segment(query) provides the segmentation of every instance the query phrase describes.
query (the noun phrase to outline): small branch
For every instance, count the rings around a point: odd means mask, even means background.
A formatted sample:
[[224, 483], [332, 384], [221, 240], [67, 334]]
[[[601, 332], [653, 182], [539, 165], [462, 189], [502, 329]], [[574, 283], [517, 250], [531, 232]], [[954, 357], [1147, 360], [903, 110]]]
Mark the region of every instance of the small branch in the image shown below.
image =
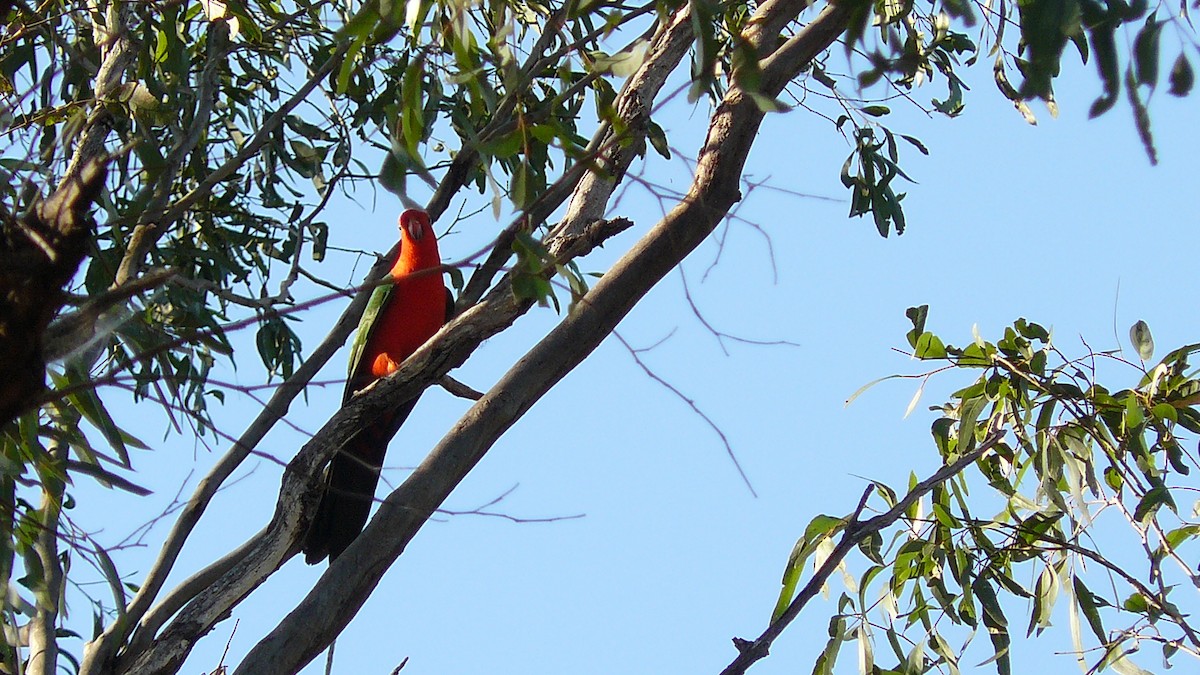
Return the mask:
[[157, 270], [92, 298], [75, 312], [60, 315], [46, 328], [43, 338], [43, 358], [49, 363], [64, 359], [97, 339], [96, 326], [110, 309], [140, 293], [156, 289], [175, 278], [177, 273], [172, 270]]
[[56, 631], [64, 580], [62, 565], [58, 553], [58, 534], [64, 487], [62, 467], [67, 457], [67, 445], [59, 441], [55, 441], [50, 444], [48, 456], [44, 461], [51, 466], [38, 466], [42, 488], [41, 522], [34, 546], [35, 555], [42, 568], [40, 583], [34, 587], [37, 611], [29, 627], [29, 660], [24, 671], [29, 675], [56, 675], [59, 652]]
[[181, 135], [166, 157], [164, 166], [156, 172], [159, 180], [148, 183], [144, 189], [153, 192], [129, 238], [125, 252], [118, 266], [113, 283], [113, 287], [119, 287], [138, 276], [148, 252], [175, 221], [158, 217], [171, 195], [172, 182], [179, 175], [178, 170], [197, 145], [211, 122], [211, 111], [217, 97], [218, 69], [227, 56], [230, 32], [226, 20], [209, 21], [207, 33], [208, 51], [204, 68], [200, 77], [197, 99], [192, 121], [187, 133]]
[[995, 431], [972, 451], [965, 454], [916, 485], [889, 511], [864, 521], [857, 520], [875, 486], [869, 486], [864, 492], [854, 513], [848, 520], [841, 538], [830, 555], [805, 586], [800, 590], [784, 612], [754, 641], [734, 639], [740, 654], [721, 672], [721, 675], [744, 674], [751, 665], [769, 654], [769, 649], [773, 642], [801, 612], [806, 605], [820, 590], [850, 552], [869, 536], [888, 527], [903, 516], [912, 505], [930, 491], [956, 475], [978, 460], [1004, 437], [1003, 431]]
[[437, 382], [441, 387], [448, 392], [457, 397], [477, 401], [483, 397], [483, 393], [476, 390], [446, 374]]
[[688, 397], [676, 387], [668, 382], [647, 366], [642, 360], [639, 355], [640, 350], [633, 348], [619, 332], [614, 331], [613, 335], [628, 351], [636, 363], [648, 377], [668, 390], [683, 402], [703, 421], [716, 433], [740, 477], [752, 496], [758, 498], [757, 493], [740, 463], [728, 438], [720, 427], [702, 410], [698, 407], [694, 400]]

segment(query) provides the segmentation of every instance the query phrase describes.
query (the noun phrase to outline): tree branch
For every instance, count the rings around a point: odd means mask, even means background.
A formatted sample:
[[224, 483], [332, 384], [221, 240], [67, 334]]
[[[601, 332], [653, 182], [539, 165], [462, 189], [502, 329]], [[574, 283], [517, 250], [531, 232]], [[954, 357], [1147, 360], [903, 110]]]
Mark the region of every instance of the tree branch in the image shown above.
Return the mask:
[[[383, 414], [398, 402], [410, 400], [421, 390], [464, 361], [481, 342], [507, 328], [532, 303], [516, 300], [508, 283], [501, 283], [480, 303], [457, 318], [411, 357], [396, 373], [370, 387], [334, 415], [299, 452], [285, 470], [276, 512], [269, 525], [232, 553], [184, 583], [153, 610], [147, 615], [134, 641], [117, 665], [117, 672], [140, 673], [172, 672], [183, 661], [198, 635], [206, 632], [295, 552], [297, 538], [315, 506], [317, 494], [312, 488], [322, 465], [360, 428]], [[628, 226], [628, 221], [602, 221], [579, 237], [565, 241], [562, 247], [564, 261], [589, 252], [594, 246]], [[160, 635], [151, 629], [171, 618], [181, 603], [187, 603]], [[191, 591], [199, 591], [194, 598], [187, 597]]]
[[975, 448], [951, 463], [943, 466], [932, 475], [916, 485], [889, 511], [864, 521], [857, 519], [875, 486], [869, 486], [863, 494], [857, 507], [844, 528], [842, 537], [829, 556], [805, 586], [800, 590], [784, 612], [753, 642], [734, 638], [740, 654], [721, 673], [721, 675], [736, 675], [744, 673], [754, 663], [768, 655], [771, 644], [801, 612], [806, 605], [820, 590], [851, 550], [871, 535], [888, 527], [905, 514], [914, 503], [930, 491], [956, 475], [978, 460], [1004, 437], [1003, 431], [995, 431]]
[[158, 217], [171, 195], [171, 186], [187, 156], [193, 151], [210, 123], [211, 110], [217, 98], [218, 69], [228, 54], [230, 30], [226, 20], [209, 21], [207, 33], [207, 57], [200, 79], [195, 110], [188, 132], [181, 135], [165, 160], [163, 167], [156, 171], [159, 180], [148, 182], [144, 189], [153, 193], [132, 232], [112, 284], [114, 288], [122, 286], [139, 274], [149, 250], [166, 231], [173, 221]]
[[[560, 379], [588, 356], [647, 292], [711, 233], [739, 196], [738, 180], [764, 114], [746, 93], [733, 86], [714, 115], [688, 196], [618, 261], [568, 316], [534, 347], [469, 410], [399, 488], [390, 494], [364, 531], [329, 568], [306, 598], [246, 656], [236, 673], [293, 673], [313, 658], [344, 628], [386, 571], [446, 497], [487, 452], [495, 441]], [[834, 19], [844, 23], [845, 14], [834, 10], [810, 24], [826, 29]], [[842, 31], [817, 30], [811, 33], [827, 47]], [[427, 345], [401, 371], [417, 368], [426, 357]], [[286, 511], [278, 514], [280, 520], [296, 517]], [[439, 343], [451, 336], [443, 332]], [[289, 503], [285, 493], [280, 504]]]
[[52, 470], [41, 472], [42, 494], [39, 529], [34, 546], [34, 552], [41, 566], [41, 580], [34, 588], [37, 610], [30, 624], [29, 639], [29, 659], [25, 672], [29, 675], [57, 675], [59, 652], [56, 631], [64, 579], [62, 566], [58, 552], [59, 525], [64, 487], [63, 470], [67, 456], [67, 445], [60, 441], [54, 441], [49, 448], [49, 460]]

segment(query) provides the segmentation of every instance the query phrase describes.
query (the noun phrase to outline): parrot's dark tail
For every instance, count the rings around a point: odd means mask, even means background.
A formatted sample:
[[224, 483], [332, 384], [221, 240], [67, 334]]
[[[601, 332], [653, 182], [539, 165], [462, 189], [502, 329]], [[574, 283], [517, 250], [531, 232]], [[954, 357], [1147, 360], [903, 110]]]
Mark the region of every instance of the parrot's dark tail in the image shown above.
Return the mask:
[[418, 400], [413, 399], [353, 436], [333, 459], [325, 472], [324, 489], [315, 517], [305, 535], [301, 549], [308, 564], [315, 564], [328, 557], [331, 561], [343, 552], [362, 530], [368, 518], [388, 444], [407, 418]]

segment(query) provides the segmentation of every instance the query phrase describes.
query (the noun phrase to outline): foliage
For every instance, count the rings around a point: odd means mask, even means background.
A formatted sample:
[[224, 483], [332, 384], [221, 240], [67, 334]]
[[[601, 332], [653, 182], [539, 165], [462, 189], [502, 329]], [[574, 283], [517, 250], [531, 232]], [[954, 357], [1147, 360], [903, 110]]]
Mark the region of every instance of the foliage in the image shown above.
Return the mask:
[[[893, 95], [935, 80], [946, 89], [931, 109], [951, 118], [964, 112], [966, 87], [958, 73], [989, 49], [998, 87], [1030, 121], [1029, 99], [1054, 105], [1053, 88], [1068, 41], [1097, 64], [1103, 93], [1091, 110], [1101, 115], [1125, 92], [1148, 154], [1154, 155], [1147, 102], [1165, 76], [1172, 96], [1191, 93], [1195, 44], [1185, 20], [1120, 0], [1036, 0], [1012, 4], [852, 0], [800, 15], [801, 4], [664, 0], [644, 3], [421, 0], [205, 0], [163, 3], [51, 0], [0, 4], [0, 132], [0, 212], [6, 243], [89, 161], [108, 167], [85, 244], [86, 262], [67, 285], [51, 327], [35, 326], [51, 385], [30, 398], [0, 437], [0, 581], [13, 589], [0, 620], [11, 635], [31, 612], [53, 628], [65, 582], [42, 583], [82, 558], [106, 581], [113, 597], [94, 601], [97, 629], [108, 642], [93, 654], [106, 668], [157, 594], [183, 541], [166, 541], [161, 576], [129, 583], [104, 546], [70, 528], [71, 480], [83, 476], [135, 493], [144, 488], [117, 473], [135, 468], [130, 449], [147, 449], [105, 405], [115, 395], [158, 405], [176, 432], [216, 438], [207, 410], [225, 394], [211, 376], [218, 362], [248, 368], [255, 358], [235, 349], [232, 331], [253, 325], [257, 360], [296, 396], [336, 345], [306, 351], [292, 325], [321, 296], [297, 302], [295, 293], [344, 295], [345, 279], [327, 279], [321, 265], [349, 239], [324, 216], [334, 199], [361, 199], [379, 184], [409, 205], [410, 181], [434, 188], [428, 208], [436, 220], [456, 199], [462, 213], [517, 214], [509, 228], [467, 231], [486, 257], [469, 283], [456, 281], [462, 310], [490, 291], [504, 288], [519, 303], [559, 307], [553, 277], [570, 291], [566, 312], [576, 312], [589, 288], [576, 262], [561, 254], [551, 217], [586, 180], [605, 180], [609, 192], [590, 220], [597, 220], [635, 157], [671, 159], [673, 147], [659, 115], [667, 73], [643, 101], [623, 97], [622, 85], [655, 66], [674, 71], [664, 46], [673, 20], [683, 16], [692, 57], [689, 72], [675, 77], [693, 102], [709, 102], [715, 118], [746, 96], [760, 112], [783, 112], [820, 92], [834, 131], [846, 134], [850, 153], [840, 171], [855, 217], [870, 214], [881, 236], [905, 231], [899, 139], [928, 155], [923, 142], [884, 126]], [[958, 425], [996, 418], [1000, 400], [1051, 402], [1034, 384], [1059, 373], [1042, 365], [1025, 384], [1013, 372], [963, 399]], [[1026, 363], [1004, 349], [1023, 353], [1018, 337], [957, 353], [919, 330], [918, 356], [968, 365], [973, 357], [997, 377]], [[1140, 411], [1145, 433], [1166, 426], [1166, 374], [1111, 403]], [[1138, 496], [1130, 514], [1154, 522], [1171, 491], [1143, 476], [1122, 476], [1122, 495]], [[1080, 418], [1053, 437], [1089, 432], [1078, 443], [1109, 453], [1107, 437]], [[234, 443], [233, 467], [277, 419], [271, 417]], [[962, 592], [1004, 576], [987, 567], [962, 578]], [[1101, 423], [1118, 414], [1086, 396], [1075, 403]], [[180, 522], [184, 540], [210, 493]], [[68, 543], [61, 555], [48, 555], [47, 531]], [[4, 664], [16, 670], [20, 640], [9, 640]], [[1163, 615], [1160, 594], [1147, 596], [1146, 611]], [[1119, 52], [1117, 32], [1133, 35], [1130, 54]], [[812, 50], [784, 70], [792, 46]], [[828, 36], [807, 31], [832, 15]], [[941, 444], [971, 446], [946, 429]], [[997, 534], [953, 530], [948, 539]], [[1008, 82], [1009, 66], [1023, 75], [1020, 86]], [[1054, 390], [1060, 415], [1070, 397]]]
[[[1146, 643], [1157, 644], [1167, 665], [1182, 653], [1188, 661], [1200, 652], [1200, 636], [1171, 592], [1196, 584], [1196, 558], [1187, 545], [1200, 535], [1193, 498], [1198, 457], [1185, 447], [1200, 431], [1200, 380], [1189, 362], [1200, 350], [1199, 344], [1173, 350], [1157, 363], [1131, 362], [1112, 352], [1066, 356], [1042, 326], [1020, 318], [994, 343], [979, 337], [963, 348], [946, 345], [925, 327], [926, 307], [908, 310], [915, 327], [907, 336], [916, 358], [942, 365], [924, 375], [979, 372], [975, 381], [954, 393], [932, 425], [933, 443], [946, 466], [970, 456], [971, 466], [947, 475], [898, 510], [900, 491], [879, 483], [873, 484], [881, 509], [896, 516], [883, 532], [860, 527], [857, 519], [819, 516], [810, 523], [789, 561], [774, 622], [794, 600], [799, 577], [810, 558], [818, 567], [831, 552], [837, 535], [853, 539], [867, 567], [855, 578], [842, 563], [847, 589], [837, 600], [838, 611], [829, 624], [829, 641], [813, 672], [830, 674], [840, 649], [853, 643], [867, 668], [896, 673], [959, 672], [965, 644], [983, 632], [992, 644], [990, 661], [1001, 675], [1010, 674], [1013, 637], [1040, 636], [1065, 609], [1074, 657], [1085, 671], [1138, 672], [1128, 659]], [[1099, 382], [1133, 372], [1136, 385], [1113, 391]], [[1142, 339], [1134, 346], [1144, 350], [1150, 330], [1140, 321], [1132, 332]], [[1015, 620], [1014, 607], [1028, 607], [1028, 622]]]

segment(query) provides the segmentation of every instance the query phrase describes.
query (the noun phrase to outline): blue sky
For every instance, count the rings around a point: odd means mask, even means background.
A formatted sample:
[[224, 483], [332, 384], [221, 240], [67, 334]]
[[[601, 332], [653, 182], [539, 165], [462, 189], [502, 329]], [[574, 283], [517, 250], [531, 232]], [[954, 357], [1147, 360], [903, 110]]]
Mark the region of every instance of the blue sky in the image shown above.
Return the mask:
[[[710, 240], [685, 261], [684, 270], [696, 307], [715, 328], [739, 337], [796, 344], [763, 346], [727, 342], [728, 356], [686, 303], [679, 273], [666, 278], [617, 329], [640, 354], [648, 367], [693, 400], [724, 433], [758, 495], [750, 495], [716, 434], [676, 396], [646, 376], [621, 342], [610, 338], [510, 431], [452, 497], [446, 508], [469, 511], [515, 488], [490, 510], [525, 519], [584, 517], [539, 523], [476, 515], [448, 516], [427, 524], [338, 642], [336, 673], [386, 673], [409, 656], [405, 673], [650, 673], [719, 671], [735, 654], [730, 637], [754, 637], [767, 625], [788, 552], [813, 515], [849, 513], [869, 478], [903, 487], [911, 470], [925, 476], [937, 467], [926, 411], [967, 380], [954, 373], [932, 382], [913, 415], [902, 417], [917, 384], [909, 380], [882, 383], [847, 407], [843, 401], [863, 384], [884, 375], [921, 369], [891, 347], [905, 347], [906, 307], [930, 304], [930, 328], [955, 344], [969, 341], [973, 324], [989, 339], [1021, 315], [1054, 327], [1055, 341], [1069, 353], [1115, 345], [1136, 319], [1148, 321], [1161, 353], [1199, 337], [1194, 320], [1196, 211], [1194, 103], [1157, 94], [1152, 104], [1161, 165], [1150, 168], [1124, 103], [1098, 121], [1085, 118], [1099, 87], [1091, 67], [1067, 67], [1059, 93], [1060, 119], [1035, 106], [1040, 125], [1031, 128], [990, 85], [990, 68], [975, 68], [965, 114], [954, 121], [893, 102], [890, 128], [922, 138], [932, 157], [902, 145], [902, 166], [920, 184], [905, 186], [908, 232], [882, 240], [869, 220], [851, 219], [837, 172], [851, 149], [830, 123], [800, 111], [767, 118], [746, 174], [814, 199], [760, 187], [737, 209], [738, 219], [722, 226], [723, 250]], [[181, 575], [227, 551], [264, 525], [274, 505], [281, 466], [262, 458], [209, 511], [185, 553]], [[161, 447], [134, 460], [157, 493], [146, 499], [87, 491], [88, 512], [76, 516], [117, 536], [109, 508], [153, 515], [190, 474], [189, 488], [216, 456], [186, 439], [160, 440], [164, 425], [149, 415], [142, 439]], [[306, 591], [321, 572], [296, 558], [239, 608], [226, 662], [233, 665]], [[550, 310], [534, 310], [512, 330], [490, 341], [454, 376], [483, 390], [559, 318]], [[469, 404], [431, 389], [391, 446], [390, 466], [413, 466]], [[343, 200], [331, 215], [331, 244], [385, 251], [395, 237], [395, 199], [381, 192], [370, 214]], [[818, 602], [783, 635], [756, 674], [809, 672], [822, 645], [833, 604]], [[612, 213], [633, 218], [637, 225], [579, 264], [584, 271], [602, 271], [655, 221], [660, 206], [645, 190], [632, 189]], [[656, 117], [680, 150], [692, 153], [709, 109], [679, 100]], [[1014, 666], [1041, 664], [1066, 673], [1065, 632], [1015, 647]], [[342, 387], [336, 384], [294, 406], [288, 421], [311, 434], [334, 412]], [[442, 240], [444, 258], [464, 256], [496, 227], [485, 212]], [[199, 646], [183, 672], [214, 670], [235, 623], [222, 623]], [[336, 302], [306, 314], [297, 329], [311, 349], [343, 307]], [[236, 435], [257, 410], [253, 401], [235, 396], [215, 414], [223, 430]], [[651, 157], [643, 177], [682, 190], [690, 177], [685, 166]], [[258, 449], [285, 462], [304, 441], [304, 434], [279, 426]], [[223, 374], [245, 386], [264, 382], [250, 347], [238, 371]], [[155, 551], [153, 546], [121, 553], [122, 569], [145, 571]], [[353, 284], [351, 255], [334, 255], [325, 277]], [[983, 636], [963, 665], [982, 662], [991, 652]], [[343, 378], [345, 357], [338, 355], [319, 379]], [[1114, 388], [1133, 384], [1133, 373], [1115, 370]], [[918, 101], [943, 95], [936, 86], [915, 91]], [[854, 650], [848, 646], [841, 668], [854, 672]], [[1019, 633], [1027, 607], [1009, 616]], [[405, 474], [399, 467], [384, 477], [397, 484]]]

